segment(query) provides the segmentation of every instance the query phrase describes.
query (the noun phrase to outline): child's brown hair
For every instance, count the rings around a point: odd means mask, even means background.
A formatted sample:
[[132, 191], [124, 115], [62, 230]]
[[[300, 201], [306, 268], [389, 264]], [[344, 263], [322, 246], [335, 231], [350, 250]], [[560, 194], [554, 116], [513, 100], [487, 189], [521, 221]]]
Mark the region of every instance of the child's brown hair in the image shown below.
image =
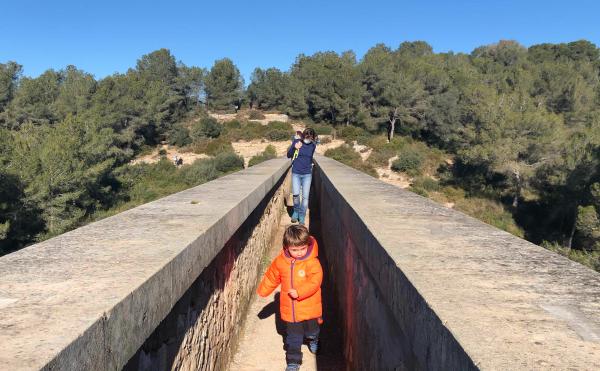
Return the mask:
[[318, 137], [314, 129], [311, 128], [307, 128], [303, 131], [302, 136], [305, 139], [311, 139], [311, 140], [316, 142], [318, 138]]
[[310, 236], [308, 230], [305, 226], [301, 225], [291, 225], [286, 228], [283, 237], [283, 244], [284, 248], [295, 246], [301, 246], [308, 245], [310, 241]]

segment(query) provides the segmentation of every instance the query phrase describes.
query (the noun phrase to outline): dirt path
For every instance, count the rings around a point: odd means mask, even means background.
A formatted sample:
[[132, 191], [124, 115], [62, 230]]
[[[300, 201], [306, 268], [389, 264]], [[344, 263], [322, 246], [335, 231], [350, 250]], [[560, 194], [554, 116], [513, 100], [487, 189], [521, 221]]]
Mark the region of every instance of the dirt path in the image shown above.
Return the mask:
[[352, 146], [355, 151], [360, 155], [363, 162], [367, 160], [371, 153], [372, 153], [373, 149], [365, 145], [358, 144], [357, 141], [354, 141]]
[[[327, 143], [322, 143], [318, 145], [317, 146], [316, 151], [317, 153], [322, 155], [324, 154], [326, 150], [336, 148], [340, 146], [345, 143], [344, 141], [339, 139], [335, 139]], [[329, 136], [321, 136], [321, 138], [326, 137], [331, 137]]]
[[269, 122], [276, 121], [286, 122], [290, 119], [286, 114], [270, 113], [263, 113], [265, 118], [263, 119], [249, 119], [248, 115], [250, 111], [241, 111], [238, 113], [221, 114], [217, 113], [209, 113], [209, 115], [215, 119], [220, 122], [230, 121], [236, 119], [243, 119], [255, 122], [258, 122], [266, 126]]
[[131, 161], [132, 166], [133, 165], [141, 163], [147, 163], [151, 164], [159, 161], [161, 157], [159, 154], [159, 149], [164, 149], [166, 152], [166, 158], [172, 162], [175, 155], [183, 159], [183, 164], [185, 165], [193, 163], [197, 159], [209, 158], [210, 156], [203, 154], [198, 154], [191, 152], [181, 152], [178, 147], [172, 147], [168, 145], [164, 144], [163, 145], [154, 149], [150, 154], [141, 156]]
[[402, 188], [408, 188], [410, 185], [411, 179], [404, 174], [398, 173], [391, 170], [391, 166], [392, 162], [398, 158], [398, 156], [394, 156], [388, 160], [388, 164], [387, 168], [379, 167], [381, 168], [376, 168], [380, 180], [385, 182], [396, 186]]

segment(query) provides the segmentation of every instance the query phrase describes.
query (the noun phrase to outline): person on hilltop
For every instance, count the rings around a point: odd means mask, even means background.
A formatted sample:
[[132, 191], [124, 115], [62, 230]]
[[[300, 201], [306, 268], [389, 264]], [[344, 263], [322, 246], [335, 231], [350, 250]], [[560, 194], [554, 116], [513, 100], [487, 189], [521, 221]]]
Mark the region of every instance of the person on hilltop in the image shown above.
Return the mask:
[[319, 335], [322, 318], [321, 284], [323, 277], [323, 272], [318, 257], [318, 245], [314, 237], [310, 236], [308, 230], [304, 225], [295, 225], [287, 226], [283, 238], [283, 247], [280, 253], [273, 261], [264, 275], [257, 290], [258, 295], [265, 297], [272, 293], [281, 284], [280, 307], [280, 315], [285, 325], [286, 371], [298, 371], [302, 362], [302, 354], [301, 347], [305, 339], [308, 340], [308, 348], [311, 353], [316, 354], [319, 347]]
[[292, 190], [294, 209], [291, 219], [292, 223], [298, 222], [301, 224], [305, 224], [305, 216], [308, 208], [311, 180], [312, 182], [312, 172], [313, 158], [316, 147], [317, 137], [315, 131], [311, 128], [307, 128], [303, 131], [301, 137], [297, 136], [292, 140], [292, 144], [289, 148], [286, 156], [292, 160]]

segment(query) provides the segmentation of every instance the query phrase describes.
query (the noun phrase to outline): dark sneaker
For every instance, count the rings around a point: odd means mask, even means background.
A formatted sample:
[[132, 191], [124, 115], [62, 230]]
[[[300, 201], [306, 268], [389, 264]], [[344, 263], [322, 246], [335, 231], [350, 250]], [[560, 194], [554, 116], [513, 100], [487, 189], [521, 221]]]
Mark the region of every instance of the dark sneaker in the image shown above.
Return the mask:
[[298, 213], [295, 211], [294, 211], [291, 217], [291, 222], [294, 223], [298, 222]]
[[300, 365], [299, 364], [291, 363], [289, 364], [287, 364], [285, 371], [299, 371], [300, 367]]
[[297, 223], [298, 222], [297, 218], [292, 217], [291, 219], [291, 223]]
[[308, 347], [310, 352], [313, 354], [317, 354], [319, 348], [318, 339], [310, 339], [308, 343]]

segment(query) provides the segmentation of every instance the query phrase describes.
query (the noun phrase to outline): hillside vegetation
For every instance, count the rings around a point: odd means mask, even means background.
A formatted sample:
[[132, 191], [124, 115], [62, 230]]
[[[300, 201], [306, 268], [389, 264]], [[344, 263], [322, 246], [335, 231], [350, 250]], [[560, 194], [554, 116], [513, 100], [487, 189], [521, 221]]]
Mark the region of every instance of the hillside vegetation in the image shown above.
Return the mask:
[[[348, 145], [333, 149], [327, 154], [372, 175], [407, 186], [414, 190], [598, 269], [600, 264], [600, 51], [594, 44], [583, 40], [564, 44], [541, 44], [526, 48], [511, 40], [483, 46], [469, 54], [435, 53], [426, 42], [404, 42], [396, 49], [376, 44], [359, 61], [351, 50], [343, 53], [325, 52], [299, 56], [288, 71], [256, 68], [247, 90], [234, 63], [230, 59], [217, 60], [210, 70], [179, 64], [165, 48], [141, 57], [134, 69], [99, 80], [71, 65], [60, 71], [50, 70], [35, 78], [21, 76], [21, 66], [12, 61], [0, 65], [0, 250], [6, 252], [65, 231], [130, 202], [138, 195], [134, 182], [145, 177], [131, 170], [131, 160], [165, 143], [183, 150], [212, 157], [198, 160], [217, 162], [216, 155], [235, 152], [232, 143], [246, 141], [285, 142], [298, 121], [314, 127], [327, 140], [345, 141]], [[239, 167], [228, 167], [191, 179], [185, 166], [169, 170], [159, 163], [138, 166], [157, 166], [158, 172], [169, 172], [187, 186]], [[248, 114], [242, 119], [213, 120], [207, 111], [229, 116], [241, 108]], [[264, 112], [286, 113], [293, 121], [269, 123]], [[272, 148], [250, 161], [254, 164], [273, 155]]]

